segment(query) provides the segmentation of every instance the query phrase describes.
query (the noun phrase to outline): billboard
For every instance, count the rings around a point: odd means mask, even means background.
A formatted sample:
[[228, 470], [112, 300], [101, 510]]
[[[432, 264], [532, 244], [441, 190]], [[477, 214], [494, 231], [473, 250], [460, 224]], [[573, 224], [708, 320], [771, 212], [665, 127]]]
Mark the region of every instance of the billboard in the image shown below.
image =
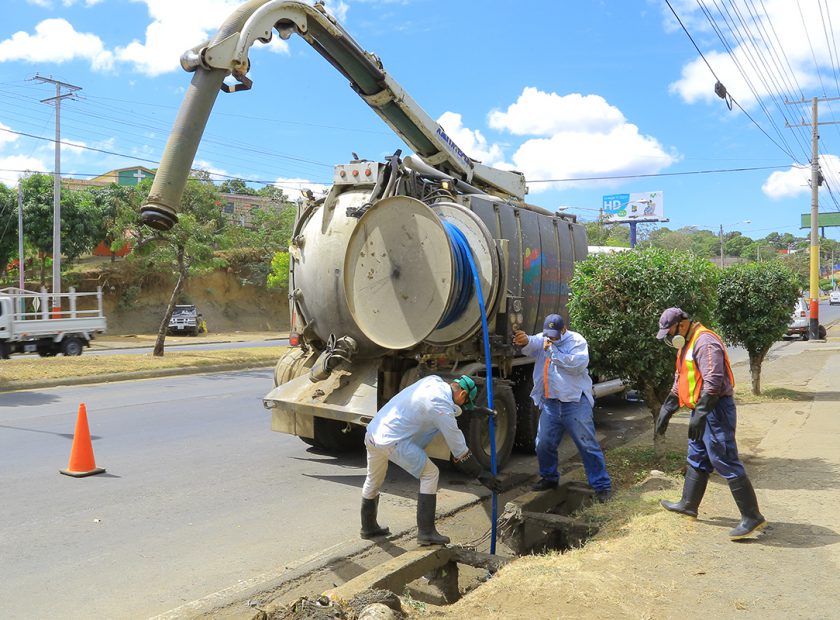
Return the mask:
[[665, 220], [663, 195], [662, 191], [636, 193], [616, 194], [603, 196], [602, 205], [603, 218], [608, 222], [653, 221]]

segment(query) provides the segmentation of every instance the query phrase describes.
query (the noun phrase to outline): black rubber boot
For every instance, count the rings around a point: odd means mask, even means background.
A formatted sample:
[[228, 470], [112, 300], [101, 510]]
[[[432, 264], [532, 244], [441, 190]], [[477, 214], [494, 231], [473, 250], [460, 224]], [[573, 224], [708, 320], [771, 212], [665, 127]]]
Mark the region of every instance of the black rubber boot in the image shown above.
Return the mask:
[[380, 526], [377, 522], [377, 515], [379, 499], [379, 494], [375, 499], [362, 498], [361, 513], [361, 525], [360, 536], [364, 539], [370, 539], [382, 536], [386, 536], [390, 534], [389, 527]]
[[741, 520], [738, 526], [731, 530], [729, 534], [730, 539], [737, 540], [748, 536], [753, 533], [761, 530], [767, 525], [767, 521], [759, 511], [757, 499], [755, 492], [749, 479], [746, 475], [729, 481], [730, 489], [741, 514]]
[[660, 504], [669, 511], [676, 512], [694, 518], [698, 516], [698, 508], [706, 490], [709, 477], [709, 473], [701, 471], [689, 466], [686, 472], [684, 486], [681, 498], [679, 502], [671, 502], [661, 499]]
[[417, 512], [417, 522], [418, 530], [417, 541], [420, 546], [436, 545], [444, 545], [450, 543], [450, 538], [437, 532], [435, 525], [436, 499], [436, 494], [425, 494], [421, 493], [418, 495]]

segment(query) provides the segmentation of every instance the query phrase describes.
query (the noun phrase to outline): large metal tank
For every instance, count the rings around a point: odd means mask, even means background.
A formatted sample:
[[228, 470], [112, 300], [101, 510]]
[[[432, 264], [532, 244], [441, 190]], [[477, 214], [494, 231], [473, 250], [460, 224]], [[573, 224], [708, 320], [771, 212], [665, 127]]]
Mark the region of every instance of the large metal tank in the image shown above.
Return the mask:
[[531, 334], [541, 330], [543, 316], [555, 312], [564, 313], [574, 261], [586, 257], [586, 239], [583, 227], [567, 219], [525, 209], [488, 196], [462, 196], [464, 203], [438, 202], [429, 206], [413, 197], [395, 196], [378, 201], [359, 218], [347, 216], [347, 208], [357, 208], [367, 200], [367, 192], [352, 190], [329, 200], [298, 226], [300, 244], [294, 253], [293, 280], [298, 307], [306, 324], [324, 342], [332, 334], [355, 338], [361, 358], [377, 357], [389, 350], [410, 350], [419, 345], [446, 347], [470, 339], [480, 331], [480, 315], [473, 291], [466, 308], [453, 319], [452, 308], [467, 282], [453, 252], [450, 224], [461, 232], [474, 257], [489, 320], [499, 311], [504, 294], [523, 299], [520, 327]]

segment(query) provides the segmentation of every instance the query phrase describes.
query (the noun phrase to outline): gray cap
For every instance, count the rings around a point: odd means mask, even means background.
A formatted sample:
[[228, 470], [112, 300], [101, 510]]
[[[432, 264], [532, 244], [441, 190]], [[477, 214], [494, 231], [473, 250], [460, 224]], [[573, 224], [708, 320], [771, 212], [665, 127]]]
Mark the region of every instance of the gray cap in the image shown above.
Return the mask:
[[660, 340], [664, 339], [671, 327], [681, 321], [689, 318], [687, 314], [678, 307], [673, 307], [665, 310], [660, 317], [659, 322], [659, 329], [655, 337]]

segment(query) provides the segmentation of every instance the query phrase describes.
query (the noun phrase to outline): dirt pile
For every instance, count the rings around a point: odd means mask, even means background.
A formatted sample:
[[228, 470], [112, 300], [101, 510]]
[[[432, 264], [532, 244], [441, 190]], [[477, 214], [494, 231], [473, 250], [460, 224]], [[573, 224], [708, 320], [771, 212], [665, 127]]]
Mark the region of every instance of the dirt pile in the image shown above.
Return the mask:
[[[289, 323], [287, 291], [270, 291], [241, 278], [231, 272], [221, 270], [191, 277], [177, 302], [195, 304], [206, 320], [209, 331], [287, 331]], [[78, 291], [95, 291], [98, 285], [102, 287], [105, 313], [108, 320], [108, 334], [156, 333], [175, 284], [174, 278], [161, 274], [139, 273], [128, 263], [117, 263], [116, 265], [76, 275], [75, 282]]]

